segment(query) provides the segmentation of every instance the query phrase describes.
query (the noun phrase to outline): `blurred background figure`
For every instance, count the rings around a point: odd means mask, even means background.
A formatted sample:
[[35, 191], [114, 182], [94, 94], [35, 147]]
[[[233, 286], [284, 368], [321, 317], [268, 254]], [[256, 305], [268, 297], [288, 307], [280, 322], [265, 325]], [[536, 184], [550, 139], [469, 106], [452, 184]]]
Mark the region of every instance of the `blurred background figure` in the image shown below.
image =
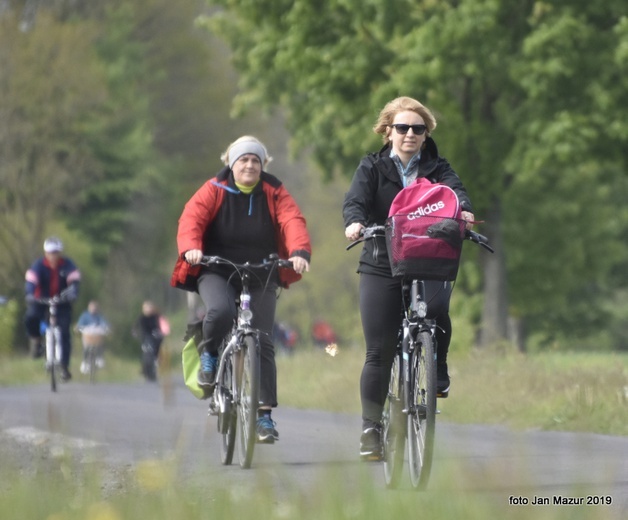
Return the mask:
[[273, 343], [281, 350], [279, 351], [285, 354], [293, 354], [299, 337], [299, 335], [297, 331], [284, 322], [275, 322], [273, 326]]
[[81, 373], [85, 374], [89, 373], [89, 348], [94, 349], [95, 363], [98, 368], [104, 368], [104, 337], [109, 334], [110, 330], [109, 324], [100, 311], [99, 305], [96, 300], [91, 300], [88, 304], [87, 309], [81, 314], [75, 327], [75, 330], [81, 333], [83, 345], [83, 358], [80, 369]]
[[153, 381], [156, 379], [156, 370], [161, 346], [164, 337], [170, 333], [170, 326], [167, 319], [161, 315], [158, 309], [152, 301], [148, 300], [142, 303], [142, 312], [136, 321], [132, 330], [133, 336], [140, 340], [142, 353], [142, 373], [148, 381]]
[[316, 346], [323, 349], [329, 344], [337, 342], [337, 336], [331, 325], [326, 320], [318, 319], [313, 323], [311, 336], [314, 344]]

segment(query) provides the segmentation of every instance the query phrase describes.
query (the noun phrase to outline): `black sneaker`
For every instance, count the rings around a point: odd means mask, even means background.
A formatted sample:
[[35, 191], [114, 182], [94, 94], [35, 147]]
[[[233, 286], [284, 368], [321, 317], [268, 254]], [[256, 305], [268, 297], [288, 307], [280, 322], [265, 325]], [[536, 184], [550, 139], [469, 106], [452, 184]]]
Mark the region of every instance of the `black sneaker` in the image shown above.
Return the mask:
[[275, 428], [275, 422], [268, 416], [265, 415], [257, 419], [257, 442], [262, 443], [271, 444], [280, 439], [278, 432]]
[[447, 398], [450, 388], [450, 379], [448, 373], [448, 368], [446, 363], [437, 364], [437, 397], [442, 398]]
[[61, 367], [61, 379], [66, 382], [70, 380], [72, 377], [72, 376], [67, 367]]
[[44, 353], [44, 347], [40, 338], [29, 338], [29, 349], [31, 356], [35, 359], [43, 357]]
[[360, 458], [365, 461], [378, 461], [382, 460], [381, 428], [382, 427], [377, 426], [375, 427], [370, 427], [365, 429], [362, 434], [360, 440]]

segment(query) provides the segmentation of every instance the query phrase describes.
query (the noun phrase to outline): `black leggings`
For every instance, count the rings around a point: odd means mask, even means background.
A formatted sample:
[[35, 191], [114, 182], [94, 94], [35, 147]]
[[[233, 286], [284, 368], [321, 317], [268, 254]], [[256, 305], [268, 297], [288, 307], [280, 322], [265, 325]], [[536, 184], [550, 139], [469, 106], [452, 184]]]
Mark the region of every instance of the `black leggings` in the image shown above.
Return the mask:
[[[222, 341], [230, 331], [237, 314], [235, 300], [239, 293], [239, 289], [230, 284], [224, 276], [212, 273], [205, 273], [200, 276], [198, 283], [198, 292], [205, 305], [206, 313], [203, 322], [203, 341], [201, 348], [206, 350], [212, 354], [217, 354]], [[272, 332], [275, 315], [276, 303], [276, 287], [272, 284], [265, 289], [251, 287], [251, 308], [253, 312], [252, 326], [260, 330], [261, 358], [260, 405], [277, 407], [277, 384], [274, 346], [272, 342]]]
[[[390, 277], [360, 273], [360, 308], [363, 331], [366, 343], [366, 357], [361, 376], [360, 386], [363, 420], [366, 426], [380, 423], [383, 407], [388, 389], [390, 372], [398, 339], [398, 335], [403, 311], [401, 281]], [[449, 316], [449, 303], [451, 292], [451, 284], [437, 281], [425, 281], [426, 300], [428, 304], [428, 317], [436, 319], [437, 358], [439, 363], [445, 362], [451, 337], [451, 322]]]

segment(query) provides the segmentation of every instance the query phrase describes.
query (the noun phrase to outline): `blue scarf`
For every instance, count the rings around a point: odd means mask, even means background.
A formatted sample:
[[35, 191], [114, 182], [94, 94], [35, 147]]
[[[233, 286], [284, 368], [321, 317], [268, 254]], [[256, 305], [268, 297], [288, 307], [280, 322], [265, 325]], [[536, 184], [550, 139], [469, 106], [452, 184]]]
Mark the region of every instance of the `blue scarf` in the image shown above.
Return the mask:
[[407, 167], [404, 168], [402, 161], [396, 153], [391, 150], [390, 156], [394, 163], [400, 176], [402, 183], [404, 187], [408, 186], [411, 182], [415, 180], [418, 175], [418, 167], [421, 155], [420, 151], [412, 157], [408, 163]]

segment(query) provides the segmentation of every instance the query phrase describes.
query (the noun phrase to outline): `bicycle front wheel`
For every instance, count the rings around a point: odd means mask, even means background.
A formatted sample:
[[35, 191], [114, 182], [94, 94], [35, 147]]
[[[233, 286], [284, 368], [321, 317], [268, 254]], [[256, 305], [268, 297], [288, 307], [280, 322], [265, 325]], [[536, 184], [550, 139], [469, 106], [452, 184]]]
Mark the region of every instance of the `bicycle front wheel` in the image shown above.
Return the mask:
[[221, 399], [219, 403], [218, 418], [218, 429], [222, 436], [221, 455], [221, 461], [223, 465], [231, 465], [235, 446], [237, 420], [237, 416], [233, 398], [235, 390], [233, 383], [233, 375], [234, 371], [233, 362], [233, 356], [229, 355], [225, 362], [224, 369], [220, 381], [217, 382], [217, 387], [216, 392], [221, 394]]
[[417, 489], [424, 489], [428, 483], [432, 464], [435, 429], [436, 403], [436, 370], [433, 338], [428, 332], [421, 332], [418, 337], [417, 347], [412, 358], [410, 369], [410, 399], [411, 408], [408, 415], [407, 424], [410, 478], [412, 486]]
[[52, 328], [46, 330], [45, 342], [46, 340], [46, 367], [49, 372], [50, 378], [51, 390], [56, 393], [57, 389], [57, 370], [58, 366], [57, 353], [56, 337]]
[[152, 346], [148, 345], [143, 345], [142, 348], [142, 359], [141, 357], [142, 372], [146, 380], [152, 382], [156, 381], [157, 377], [156, 368], [156, 360], [154, 352]]
[[401, 356], [396, 354], [391, 371], [389, 389], [384, 407], [382, 421], [382, 439], [385, 482], [388, 488], [394, 488], [398, 485], [402, 472], [404, 459], [405, 439], [404, 416], [403, 409], [401, 370]]
[[253, 335], [247, 335], [243, 337], [240, 353], [238, 353], [240, 374], [238, 389], [239, 442], [238, 447], [240, 466], [245, 469], [250, 468], [252, 461], [256, 440], [256, 428], [259, 399], [260, 364], [259, 339]]
[[89, 377], [90, 383], [94, 384], [96, 376], [96, 347], [90, 345], [88, 352], [88, 363]]

